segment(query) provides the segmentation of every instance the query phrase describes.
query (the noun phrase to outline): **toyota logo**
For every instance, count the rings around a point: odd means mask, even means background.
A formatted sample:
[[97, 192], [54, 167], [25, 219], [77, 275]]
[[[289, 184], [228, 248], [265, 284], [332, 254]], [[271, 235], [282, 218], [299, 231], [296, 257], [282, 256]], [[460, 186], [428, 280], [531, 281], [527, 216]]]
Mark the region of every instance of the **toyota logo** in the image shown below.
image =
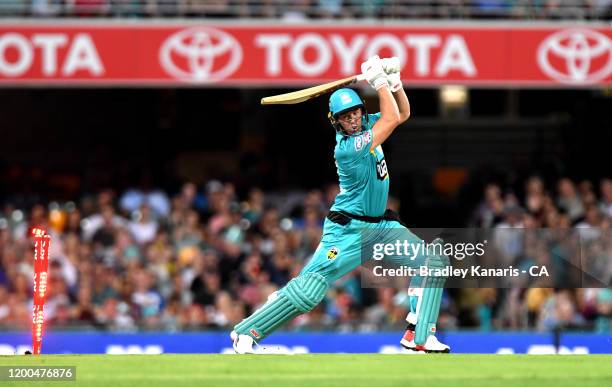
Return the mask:
[[237, 70], [242, 61], [242, 48], [233, 36], [223, 31], [205, 27], [196, 27], [177, 32], [171, 36], [162, 44], [159, 54], [162, 67], [169, 75], [184, 81], [205, 83], [218, 81], [227, 77]]
[[537, 60], [542, 71], [550, 77], [560, 82], [574, 84], [592, 84], [607, 78], [612, 72], [612, 42], [607, 36], [596, 31], [585, 29], [570, 29], [557, 32], [551, 35], [540, 44], [537, 54]]

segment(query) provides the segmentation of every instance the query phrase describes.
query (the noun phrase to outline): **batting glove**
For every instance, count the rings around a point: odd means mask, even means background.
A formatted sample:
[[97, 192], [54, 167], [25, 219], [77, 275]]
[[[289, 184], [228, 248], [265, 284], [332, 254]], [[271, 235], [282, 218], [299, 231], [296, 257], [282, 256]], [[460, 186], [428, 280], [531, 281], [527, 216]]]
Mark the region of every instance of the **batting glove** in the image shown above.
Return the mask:
[[384, 70], [387, 74], [398, 73], [400, 72], [400, 61], [398, 57], [393, 57], [389, 58], [385, 58], [381, 59], [381, 62]]
[[378, 55], [374, 55], [366, 61], [362, 63], [361, 68], [363, 76], [376, 91], [383, 87], [388, 87], [387, 75], [384, 70], [382, 64], [381, 60]]
[[388, 84], [391, 91], [395, 92], [399, 90], [403, 87], [400, 75], [400, 62], [398, 57], [387, 58], [381, 59], [382, 65], [384, 70], [387, 75]]

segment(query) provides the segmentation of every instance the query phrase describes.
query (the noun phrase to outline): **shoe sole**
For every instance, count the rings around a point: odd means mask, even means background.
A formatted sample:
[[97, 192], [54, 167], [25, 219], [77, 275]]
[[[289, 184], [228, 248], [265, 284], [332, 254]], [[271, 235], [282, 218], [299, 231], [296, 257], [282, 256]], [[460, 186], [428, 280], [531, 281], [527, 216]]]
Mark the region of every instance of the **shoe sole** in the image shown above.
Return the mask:
[[450, 349], [446, 349], [444, 350], [425, 350], [426, 353], [431, 353], [446, 354], [450, 353]]
[[436, 353], [446, 354], [450, 353], [450, 349], [440, 350], [432, 350], [418, 349], [415, 347], [410, 347], [401, 342], [400, 341], [400, 345], [404, 348], [414, 352]]

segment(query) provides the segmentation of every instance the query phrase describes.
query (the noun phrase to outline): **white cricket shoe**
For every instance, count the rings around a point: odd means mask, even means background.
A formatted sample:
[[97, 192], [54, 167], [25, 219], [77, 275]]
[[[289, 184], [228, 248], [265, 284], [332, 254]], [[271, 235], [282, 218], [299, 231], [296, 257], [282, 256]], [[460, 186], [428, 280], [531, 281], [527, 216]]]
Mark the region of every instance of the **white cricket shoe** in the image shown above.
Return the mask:
[[405, 334], [400, 342], [403, 347], [410, 350], [415, 351], [422, 351], [428, 353], [450, 353], [450, 347], [447, 345], [442, 343], [433, 335], [429, 335], [424, 345], [419, 345], [415, 344], [414, 339], [414, 331], [410, 334], [407, 330]]
[[230, 332], [230, 337], [232, 341], [234, 351], [238, 354], [254, 354], [255, 352], [253, 348], [254, 341], [253, 338], [247, 335], [239, 335], [234, 331]]
[[411, 324], [411, 328], [410, 326], [405, 332], [400, 342], [401, 345], [405, 348], [411, 350], [416, 350], [416, 345], [414, 342], [415, 333], [414, 329], [414, 325]]
[[416, 350], [424, 351], [427, 353], [450, 353], [450, 346], [447, 345], [440, 342], [435, 335], [429, 335], [424, 345], [417, 345]]

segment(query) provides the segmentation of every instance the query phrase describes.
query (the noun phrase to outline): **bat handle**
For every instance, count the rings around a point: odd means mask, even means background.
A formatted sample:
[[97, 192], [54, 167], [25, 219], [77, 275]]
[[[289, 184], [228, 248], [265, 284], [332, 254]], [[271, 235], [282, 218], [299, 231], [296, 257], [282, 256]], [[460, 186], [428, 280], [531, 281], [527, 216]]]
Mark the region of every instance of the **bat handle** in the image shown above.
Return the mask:
[[360, 74], [355, 77], [355, 82], [357, 82], [365, 80], [365, 76], [364, 74]]

